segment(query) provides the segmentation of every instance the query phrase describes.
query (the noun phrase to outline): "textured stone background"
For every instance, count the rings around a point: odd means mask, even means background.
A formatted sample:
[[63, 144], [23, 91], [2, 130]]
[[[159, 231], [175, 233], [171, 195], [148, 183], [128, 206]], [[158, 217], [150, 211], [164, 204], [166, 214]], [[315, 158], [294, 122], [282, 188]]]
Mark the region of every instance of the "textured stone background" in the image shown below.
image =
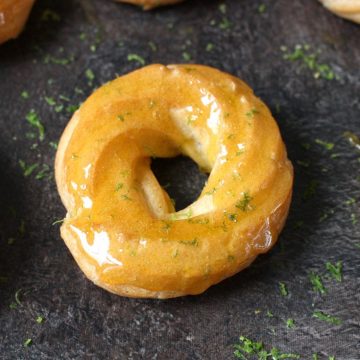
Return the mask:
[[[358, 203], [360, 196], [359, 152], [341, 135], [348, 129], [360, 135], [359, 99], [360, 89], [360, 27], [329, 14], [316, 0], [228, 0], [225, 16], [218, 8], [222, 2], [192, 0], [177, 6], [145, 13], [134, 7], [103, 0], [37, 0], [26, 29], [20, 38], [0, 46], [0, 359], [233, 359], [233, 345], [240, 335], [263, 341], [268, 349], [275, 346], [284, 351], [297, 353], [307, 360], [317, 351], [320, 360], [333, 356], [338, 360], [360, 360], [360, 327], [359, 323], [360, 293], [360, 213]], [[58, 226], [51, 224], [65, 214], [52, 179], [35, 179], [44, 163], [52, 169], [55, 151], [48, 143], [57, 141], [70, 116], [68, 105], [77, 105], [89, 95], [94, 87], [140, 66], [137, 62], [127, 60], [128, 54], [138, 54], [148, 63], [183, 63], [191, 55], [191, 61], [211, 65], [237, 75], [247, 81], [271, 108], [280, 125], [296, 174], [294, 197], [288, 223], [276, 247], [268, 254], [261, 257], [248, 269], [199, 296], [166, 301], [140, 300], [121, 298], [101, 290], [85, 279], [60, 238]], [[187, 160], [156, 161], [156, 172], [163, 183], [171, 182], [170, 191], [180, 205], [193, 200], [205, 180]], [[305, 43], [320, 51], [319, 61], [331, 65], [339, 80], [314, 79], [311, 71], [297, 62], [284, 61], [280, 46], [293, 47]], [[46, 129], [45, 140], [30, 139], [32, 129], [24, 118], [31, 109], [35, 109]], [[343, 261], [343, 282], [336, 282], [326, 275], [325, 262]], [[309, 280], [310, 270], [321, 274], [327, 292], [322, 296], [313, 290]], [[342, 320], [342, 325], [332, 325], [312, 317], [313, 310], [321, 310]], [[41, 164], [30, 176], [24, 177], [19, 161]], [[332, 151], [315, 142], [315, 138], [334, 143]], [[285, 298], [279, 293], [279, 282], [286, 283], [289, 294]], [[48, 105], [44, 96], [55, 98], [58, 108]], [[294, 318], [295, 327], [289, 330], [285, 323], [288, 318]], [[96, 75], [92, 83], [86, 75], [87, 68]], [[223, 17], [231, 22], [231, 29], [221, 29], [225, 23]], [[266, 11], [262, 14], [257, 10], [260, 4], [266, 4]], [[20, 303], [14, 308], [15, 294], [18, 290]], [[29, 337], [33, 343], [28, 348], [22, 344]], [[22, 99], [20, 93], [27, 90], [30, 98]], [[215, 44], [211, 52], [205, 51], [208, 43]], [[40, 314], [45, 320], [41, 325], [35, 321]], [[275, 315], [271, 318], [265, 315], [268, 310]]]

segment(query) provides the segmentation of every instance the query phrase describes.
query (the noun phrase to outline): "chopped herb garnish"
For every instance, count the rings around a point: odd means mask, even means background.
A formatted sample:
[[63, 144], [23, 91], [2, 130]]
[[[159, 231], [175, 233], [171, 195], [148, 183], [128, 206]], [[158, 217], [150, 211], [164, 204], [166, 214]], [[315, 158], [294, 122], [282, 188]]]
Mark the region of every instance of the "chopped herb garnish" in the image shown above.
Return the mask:
[[343, 262], [339, 261], [334, 264], [330, 263], [332, 262], [327, 262], [326, 264], [326, 268], [332, 277], [339, 282], [343, 281], [342, 280], [342, 263]]
[[288, 295], [288, 292], [286, 284], [282, 282], [279, 282], [279, 286], [280, 294], [285, 297]]
[[116, 192], [122, 189], [123, 187], [123, 183], [118, 183], [117, 185], [116, 183], [115, 190]]
[[57, 150], [58, 146], [58, 143], [54, 142], [49, 142], [49, 147], [50, 145], [53, 149]]
[[319, 360], [318, 354], [316, 353], [315, 352], [312, 356], [312, 360]]
[[231, 214], [229, 214], [227, 215], [229, 220], [233, 222], [237, 222], [237, 215], [233, 213]]
[[323, 146], [326, 150], [331, 151], [334, 147], [334, 143], [327, 142], [320, 139], [315, 139], [315, 142], [318, 144]]
[[43, 140], [45, 135], [45, 131], [44, 127], [41, 122], [39, 117], [33, 109], [26, 115], [26, 119], [30, 125], [38, 129], [39, 135], [39, 140], [41, 141]]
[[282, 353], [278, 349], [274, 347], [268, 352], [265, 348], [262, 342], [256, 342], [245, 337], [241, 336], [239, 339], [241, 343], [234, 345], [235, 349], [234, 354], [237, 358], [244, 360], [248, 359], [247, 355], [251, 355], [256, 356], [258, 360], [265, 360], [270, 359], [274, 360], [287, 359], [299, 359], [300, 357], [298, 354]]
[[26, 339], [24, 342], [24, 346], [27, 347], [31, 345], [32, 343], [32, 339], [30, 338]]
[[49, 64], [50, 63], [58, 65], [67, 65], [73, 61], [74, 61], [74, 56], [72, 55], [68, 58], [58, 58], [50, 55], [46, 55], [43, 61], [44, 61], [45, 64]]
[[207, 52], [211, 52], [214, 48], [215, 47], [214, 44], [210, 43], [209, 42], [206, 46], [206, 50]]
[[26, 164], [23, 160], [19, 160], [19, 164], [22, 170], [23, 170], [23, 174], [25, 177], [30, 176], [39, 165], [40, 164], [36, 163], [30, 165], [26, 165]]
[[60, 224], [58, 223], [63, 223], [65, 219], [58, 219], [60, 220], [56, 220], [51, 224], [53, 225]]
[[350, 218], [353, 225], [357, 224], [358, 220], [357, 221], [356, 215], [355, 213], [351, 213]]
[[321, 311], [314, 311], [313, 316], [314, 317], [320, 320], [322, 320], [329, 323], [336, 325], [340, 325], [342, 322], [341, 320], [333, 316], [327, 314]]
[[250, 111], [246, 112], [246, 116], [250, 118], [254, 118], [254, 115], [259, 113], [259, 111], [255, 108], [251, 109]]
[[322, 282], [320, 275], [317, 274], [313, 272], [310, 272], [309, 278], [311, 283], [313, 286], [313, 290], [318, 292], [321, 294], [327, 293], [326, 292], [326, 290]]
[[199, 239], [195, 238], [191, 240], [182, 240], [178, 242], [181, 244], [186, 245], [193, 246], [197, 247], [199, 244], [198, 240]]
[[95, 78], [95, 76], [92, 70], [90, 69], [86, 69], [85, 74], [85, 75], [88, 80], [88, 83], [90, 86]]
[[252, 210], [252, 206], [250, 204], [251, 200], [253, 199], [249, 194], [248, 192], [244, 192], [243, 194], [243, 198], [237, 202], [235, 206], [242, 211], [246, 212], [244, 211]]
[[36, 321], [39, 325], [40, 324], [44, 322], [44, 317], [42, 316], [37, 316]]
[[155, 43], [151, 41], [149, 41], [148, 44], [152, 51], [155, 52], [157, 49], [157, 47]]
[[327, 80], [332, 80], [335, 78], [335, 74], [329, 65], [324, 64], [320, 64], [317, 59], [320, 52], [310, 53], [309, 54], [311, 46], [307, 45], [296, 45], [293, 52], [287, 52], [287, 47], [283, 46], [280, 49], [284, 52], [284, 56], [283, 56], [285, 60], [294, 61], [299, 61], [309, 69], [313, 71], [314, 78], [323, 78]]
[[133, 201], [132, 200], [127, 194], [123, 194], [122, 196], [121, 194], [121, 199], [129, 201]]
[[226, 14], [226, 12], [227, 8], [225, 3], [223, 3], [219, 5], [219, 10], [222, 14]]
[[266, 312], [266, 316], [270, 318], [274, 317], [273, 313], [269, 310]]
[[226, 30], [230, 28], [231, 28], [232, 24], [231, 23], [228, 19], [224, 17], [220, 23], [219, 24], [219, 28], [222, 30]]
[[141, 65], [143, 66], [145, 65], [145, 61], [144, 58], [136, 54], [132, 53], [133, 54], [128, 54], [127, 59], [129, 61], [133, 61], [137, 62]]
[[22, 91], [21, 96], [23, 99], [28, 99], [29, 97], [29, 93], [26, 91]]
[[21, 305], [20, 296], [21, 291], [22, 293], [22, 289], [20, 289], [16, 291], [15, 294], [15, 300], [18, 305]]
[[45, 96], [45, 100], [48, 104], [48, 105], [52, 106], [56, 105], [56, 102], [53, 98]]
[[289, 319], [286, 320], [286, 324], [287, 328], [293, 328], [295, 327], [295, 323], [294, 319], [289, 318]]
[[258, 8], [258, 12], [261, 14], [263, 14], [266, 10], [266, 5], [264, 4], [260, 4]]
[[314, 180], [311, 180], [304, 192], [303, 198], [306, 200], [307, 200], [315, 195], [318, 184], [318, 181]]
[[191, 55], [187, 52], [183, 52], [182, 55], [184, 61], [191, 61]]

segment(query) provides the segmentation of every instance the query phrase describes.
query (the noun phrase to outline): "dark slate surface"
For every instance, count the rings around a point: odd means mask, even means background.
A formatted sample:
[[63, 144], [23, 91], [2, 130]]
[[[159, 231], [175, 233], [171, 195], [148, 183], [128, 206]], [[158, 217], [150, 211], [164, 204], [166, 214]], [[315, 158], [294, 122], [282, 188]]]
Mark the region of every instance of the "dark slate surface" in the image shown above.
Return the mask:
[[[146, 13], [134, 7], [103, 0], [38, 0], [22, 37], [0, 47], [0, 221], [0, 359], [233, 359], [233, 345], [240, 335], [263, 341], [268, 349], [274, 346], [284, 351], [300, 354], [302, 359], [309, 359], [317, 352], [322, 360], [334, 355], [337, 360], [360, 360], [359, 294], [360, 238], [360, 213], [358, 203], [360, 196], [359, 153], [342, 135], [347, 129], [360, 135], [359, 101], [360, 87], [360, 27], [329, 14], [317, 1], [261, 0], [227, 0], [227, 15], [221, 13], [218, 1], [189, 1], [181, 5]], [[75, 105], [84, 100], [94, 88], [110, 79], [139, 67], [138, 63], [127, 60], [128, 54], [137, 53], [148, 63], [182, 63], [185, 51], [193, 61], [214, 66], [239, 76], [249, 83], [271, 108], [280, 125], [296, 174], [294, 197], [288, 223], [276, 247], [268, 254], [261, 257], [248, 269], [199, 296], [165, 301], [143, 300], [120, 298], [96, 287], [83, 276], [60, 238], [58, 225], [52, 226], [54, 220], [63, 218], [65, 212], [52, 179], [35, 179], [44, 163], [52, 169], [55, 151], [49, 143], [57, 141], [70, 116], [68, 105]], [[192, 202], [205, 179], [185, 160], [175, 161], [158, 161], [154, 167], [163, 184], [171, 180], [170, 193], [182, 204]], [[314, 79], [311, 71], [297, 63], [283, 60], [280, 46], [293, 47], [304, 42], [321, 51], [319, 61], [331, 65], [339, 80]], [[24, 118], [31, 109], [35, 109], [46, 129], [45, 140], [30, 139], [32, 129]], [[326, 261], [343, 261], [343, 282], [337, 282], [326, 275]], [[309, 277], [310, 270], [321, 274], [327, 292], [323, 296], [312, 290]], [[316, 309], [341, 319], [342, 325], [333, 325], [311, 317]], [[29, 176], [24, 177], [19, 161], [42, 164]], [[47, 105], [44, 96], [53, 97], [64, 110]], [[332, 151], [315, 142], [315, 138], [334, 143]], [[285, 282], [289, 294], [285, 298], [279, 293], [279, 282]], [[86, 69], [91, 69], [96, 77], [92, 83], [86, 76]], [[289, 330], [285, 323], [288, 318], [294, 319], [295, 327]], [[266, 12], [260, 15], [258, 6], [266, 4]], [[226, 29], [223, 17], [231, 21], [231, 29]], [[28, 348], [22, 344], [30, 337], [33, 343]], [[22, 99], [20, 93], [28, 90], [29, 99]], [[55, 64], [60, 59], [70, 59], [68, 64]], [[20, 304], [12, 307], [17, 291]], [[205, 51], [208, 43], [215, 44], [211, 52]], [[41, 325], [35, 321], [40, 314], [45, 320]], [[268, 310], [275, 314], [271, 318], [266, 315]], [[71, 100], [60, 100], [60, 94]]]

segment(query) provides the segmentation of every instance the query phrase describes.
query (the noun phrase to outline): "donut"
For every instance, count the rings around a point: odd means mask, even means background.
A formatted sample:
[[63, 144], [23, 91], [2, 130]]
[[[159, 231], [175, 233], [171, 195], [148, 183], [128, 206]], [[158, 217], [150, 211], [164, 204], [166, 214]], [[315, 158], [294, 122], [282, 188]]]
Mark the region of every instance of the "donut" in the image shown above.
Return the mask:
[[[258, 254], [268, 251], [276, 241], [286, 219], [292, 195], [293, 169], [276, 123], [267, 107], [246, 84], [237, 78], [213, 68], [199, 65], [162, 65], [154, 64], [120, 77], [100, 87], [82, 105], [69, 122], [60, 140], [55, 161], [55, 174], [58, 190], [67, 213], [61, 228], [61, 236], [78, 264], [87, 277], [97, 285], [119, 295], [131, 297], [168, 298], [201, 293], [211, 286], [233, 275], [252, 263]], [[210, 175], [197, 201], [177, 212], [167, 193], [159, 184], [150, 167], [151, 158], [175, 157], [182, 154], [189, 157]]]
[[327, 9], [328, 9], [339, 16], [351, 20], [355, 22], [360, 23], [360, 0], [320, 0]]
[[0, 0], [0, 44], [1, 44], [10, 39], [16, 38], [20, 34], [23, 29], [35, 0]]
[[119, 2], [123, 2], [132, 4], [137, 5], [143, 7], [144, 10], [149, 10], [159, 6], [169, 5], [181, 2], [182, 0], [116, 0]]

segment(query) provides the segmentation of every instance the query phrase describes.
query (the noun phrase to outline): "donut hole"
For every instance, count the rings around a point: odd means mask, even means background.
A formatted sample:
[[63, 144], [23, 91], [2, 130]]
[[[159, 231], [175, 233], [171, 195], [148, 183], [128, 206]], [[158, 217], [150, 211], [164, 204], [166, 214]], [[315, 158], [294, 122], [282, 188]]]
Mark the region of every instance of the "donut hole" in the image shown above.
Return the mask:
[[179, 156], [174, 158], [157, 158], [152, 160], [151, 168], [159, 183], [163, 187], [175, 204], [176, 211], [182, 210], [196, 201], [205, 185], [208, 178], [208, 174], [201, 171], [198, 166], [191, 158], [184, 156]]

